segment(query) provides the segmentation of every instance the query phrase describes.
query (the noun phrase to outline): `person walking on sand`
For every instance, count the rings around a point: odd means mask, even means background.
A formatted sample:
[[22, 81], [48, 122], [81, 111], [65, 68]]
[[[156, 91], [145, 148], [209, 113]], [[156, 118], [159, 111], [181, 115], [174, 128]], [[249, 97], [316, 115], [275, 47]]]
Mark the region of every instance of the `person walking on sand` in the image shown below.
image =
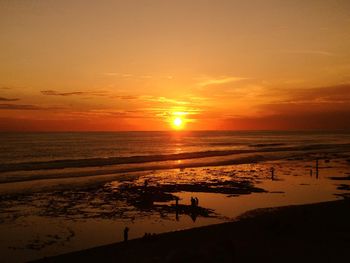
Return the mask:
[[128, 240], [128, 236], [129, 228], [127, 227], [125, 227], [124, 232], [124, 242], [127, 242]]
[[199, 200], [196, 196], [195, 199], [195, 204], [197, 208], [199, 205]]

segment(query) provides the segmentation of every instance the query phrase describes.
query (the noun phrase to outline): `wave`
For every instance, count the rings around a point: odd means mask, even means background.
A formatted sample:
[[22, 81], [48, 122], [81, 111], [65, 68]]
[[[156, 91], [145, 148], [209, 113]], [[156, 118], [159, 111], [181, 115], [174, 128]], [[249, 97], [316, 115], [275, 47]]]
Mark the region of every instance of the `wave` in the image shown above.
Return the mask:
[[283, 143], [267, 143], [265, 144], [252, 144], [248, 146], [253, 147], [265, 147], [270, 146], [268, 147], [275, 146], [283, 146], [287, 144]]
[[93, 158], [85, 159], [73, 159], [57, 160], [42, 162], [30, 162], [16, 163], [0, 164], [0, 172], [27, 171], [56, 169], [73, 168], [97, 167], [126, 164], [136, 164], [167, 161], [191, 159], [197, 159], [209, 157], [215, 157], [244, 154], [278, 152], [299, 151], [307, 151], [340, 148], [350, 149], [350, 144], [313, 144], [311, 145], [283, 147], [270, 147], [254, 149], [224, 150], [210, 151], [193, 152], [159, 155], [143, 155], [124, 157]]

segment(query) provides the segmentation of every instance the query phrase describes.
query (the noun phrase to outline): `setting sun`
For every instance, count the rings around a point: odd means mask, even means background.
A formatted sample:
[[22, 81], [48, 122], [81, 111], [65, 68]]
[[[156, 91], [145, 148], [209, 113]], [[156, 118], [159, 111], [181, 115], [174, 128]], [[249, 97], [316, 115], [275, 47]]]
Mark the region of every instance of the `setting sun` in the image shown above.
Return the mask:
[[179, 129], [183, 128], [184, 121], [183, 123], [183, 121], [180, 117], [176, 117], [173, 121], [173, 126], [175, 129]]

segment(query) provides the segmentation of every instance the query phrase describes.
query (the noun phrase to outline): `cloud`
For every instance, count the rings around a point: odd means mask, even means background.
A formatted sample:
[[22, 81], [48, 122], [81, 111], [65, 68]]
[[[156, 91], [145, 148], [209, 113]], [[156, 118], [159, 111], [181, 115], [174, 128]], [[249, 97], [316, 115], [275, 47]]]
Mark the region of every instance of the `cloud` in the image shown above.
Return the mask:
[[139, 96], [127, 95], [116, 95], [114, 96], [110, 96], [110, 98], [115, 98], [123, 100], [134, 100], [139, 99]]
[[263, 96], [271, 98], [271, 100], [254, 106], [255, 115], [246, 116], [235, 116], [229, 117], [228, 126], [235, 124], [246, 129], [278, 129], [282, 128], [289, 129], [323, 129], [344, 129], [349, 127], [347, 119], [350, 117], [350, 84], [337, 85], [309, 88], [287, 89], [281, 89], [271, 90]]
[[350, 117], [350, 84], [341, 84], [319, 87], [297, 88], [271, 88], [267, 89], [258, 96], [254, 96], [253, 104], [248, 108], [253, 111], [241, 112], [228, 111], [221, 120], [221, 128], [228, 129], [329, 129], [350, 129], [350, 123], [348, 120]]
[[[108, 72], [105, 72], [101, 75], [112, 77], [124, 78], [129, 79], [129, 78], [150, 79], [154, 77], [151, 75], [136, 75], [128, 73], [109, 72]], [[173, 77], [171, 76], [164, 76], [160, 78], [166, 78], [170, 79]]]
[[17, 131], [107, 131], [111, 130], [115, 131], [120, 130], [135, 130], [137, 126], [132, 125], [122, 119], [118, 119], [118, 122], [111, 122], [110, 119], [96, 118], [91, 118], [87, 119], [83, 118], [65, 119], [50, 119], [14, 118], [4, 118], [0, 117], [0, 131], [10, 131], [8, 132]]
[[335, 110], [331, 111], [327, 110], [307, 112], [304, 111], [300, 112], [296, 112], [292, 111], [282, 112], [277, 114], [266, 116], [247, 117], [245, 116], [230, 118], [223, 120], [220, 128], [226, 129], [257, 130], [307, 130], [313, 130], [320, 129], [324, 130], [345, 129], [350, 129], [350, 122], [346, 121], [350, 118], [350, 110]]
[[0, 104], [0, 110], [47, 110], [64, 109], [60, 107], [43, 107], [35, 105], [25, 104]]
[[102, 73], [103, 75], [108, 76], [119, 76], [120, 74], [119, 73], [111, 72], [106, 72]]
[[230, 76], [229, 77], [225, 76], [226, 77], [214, 78], [209, 78], [202, 80], [196, 84], [201, 87], [203, 87], [213, 85], [219, 85], [234, 82], [245, 80], [247, 80], [247, 78], [240, 77], [236, 77]]
[[83, 96], [87, 95], [100, 96], [105, 96], [107, 95], [105, 91], [84, 91], [66, 92], [60, 92], [53, 90], [43, 90], [40, 92], [44, 95], [53, 96]]
[[73, 111], [69, 113], [69, 116], [78, 117], [88, 118], [95, 117], [119, 117], [123, 118], [124, 117], [128, 117], [128, 112], [123, 110], [105, 109], [94, 109], [96, 110], [77, 111]]
[[126, 78], [139, 77], [141, 76], [136, 76], [132, 74], [128, 73], [124, 73], [112, 72], [105, 72], [103, 73], [102, 74], [102, 75], [114, 77]]
[[8, 98], [0, 97], [0, 101], [4, 101], [8, 102], [13, 101], [17, 101], [20, 99], [16, 98]]
[[279, 52], [284, 53], [292, 54], [309, 55], [327, 56], [335, 56], [335, 54], [327, 51], [319, 50], [282, 50]]
[[116, 76], [126, 78], [134, 77], [134, 75], [129, 73], [125, 73], [109, 72], [105, 72], [101, 74], [104, 74], [102, 75], [109, 76]]
[[190, 103], [187, 101], [173, 99], [160, 96], [160, 97], [155, 96], [151, 96], [143, 95], [145, 96], [140, 96], [140, 98], [146, 101], [156, 102], [163, 103], [168, 103], [178, 105], [186, 105]]
[[280, 98], [275, 102], [278, 104], [298, 104], [302, 103], [325, 104], [339, 104], [346, 103], [350, 102], [350, 84], [341, 84], [337, 85], [320, 87], [306, 88], [283, 89], [275, 90], [272, 95], [275, 97]]
[[140, 118], [159, 118], [165, 120], [170, 118], [174, 116], [175, 115], [182, 115], [186, 116], [187, 121], [192, 119], [203, 112], [203, 110], [198, 108], [190, 107], [177, 107], [169, 109], [170, 108], [156, 107], [152, 107], [150, 108], [140, 108], [134, 113], [138, 113], [141, 114]]
[[162, 112], [166, 111], [163, 109], [159, 109], [158, 111], [152, 108], [140, 108], [131, 110], [127, 110], [121, 109], [117, 110], [112, 108], [107, 108], [103, 109], [96, 109], [81, 111], [75, 111], [67, 113], [65, 113], [65, 116], [69, 115], [70, 117], [77, 118], [83, 118], [87, 119], [95, 117], [101, 118], [102, 117], [114, 118], [125, 119], [154, 119], [158, 117], [156, 116], [160, 116], [158, 112]]
[[11, 90], [18, 89], [22, 89], [22, 90], [26, 88], [27, 87], [21, 86], [14, 86], [10, 85], [8, 86], [4, 86], [0, 87], [0, 90]]
[[139, 96], [127, 95], [111, 95], [106, 91], [84, 91], [64, 92], [60, 92], [53, 90], [43, 90], [40, 92], [44, 95], [51, 96], [61, 96], [65, 97], [70, 96], [99, 96], [108, 97], [112, 99], [117, 98], [115, 99], [130, 100], [134, 100], [139, 98]]

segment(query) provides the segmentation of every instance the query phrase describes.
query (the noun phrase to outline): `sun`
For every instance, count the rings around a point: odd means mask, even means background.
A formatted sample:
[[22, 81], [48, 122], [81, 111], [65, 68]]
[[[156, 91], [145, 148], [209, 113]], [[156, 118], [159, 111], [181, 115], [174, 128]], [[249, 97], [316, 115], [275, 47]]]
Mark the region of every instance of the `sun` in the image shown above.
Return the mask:
[[178, 117], [174, 118], [172, 123], [174, 128], [177, 129], [182, 129], [184, 125], [184, 122], [182, 118]]

